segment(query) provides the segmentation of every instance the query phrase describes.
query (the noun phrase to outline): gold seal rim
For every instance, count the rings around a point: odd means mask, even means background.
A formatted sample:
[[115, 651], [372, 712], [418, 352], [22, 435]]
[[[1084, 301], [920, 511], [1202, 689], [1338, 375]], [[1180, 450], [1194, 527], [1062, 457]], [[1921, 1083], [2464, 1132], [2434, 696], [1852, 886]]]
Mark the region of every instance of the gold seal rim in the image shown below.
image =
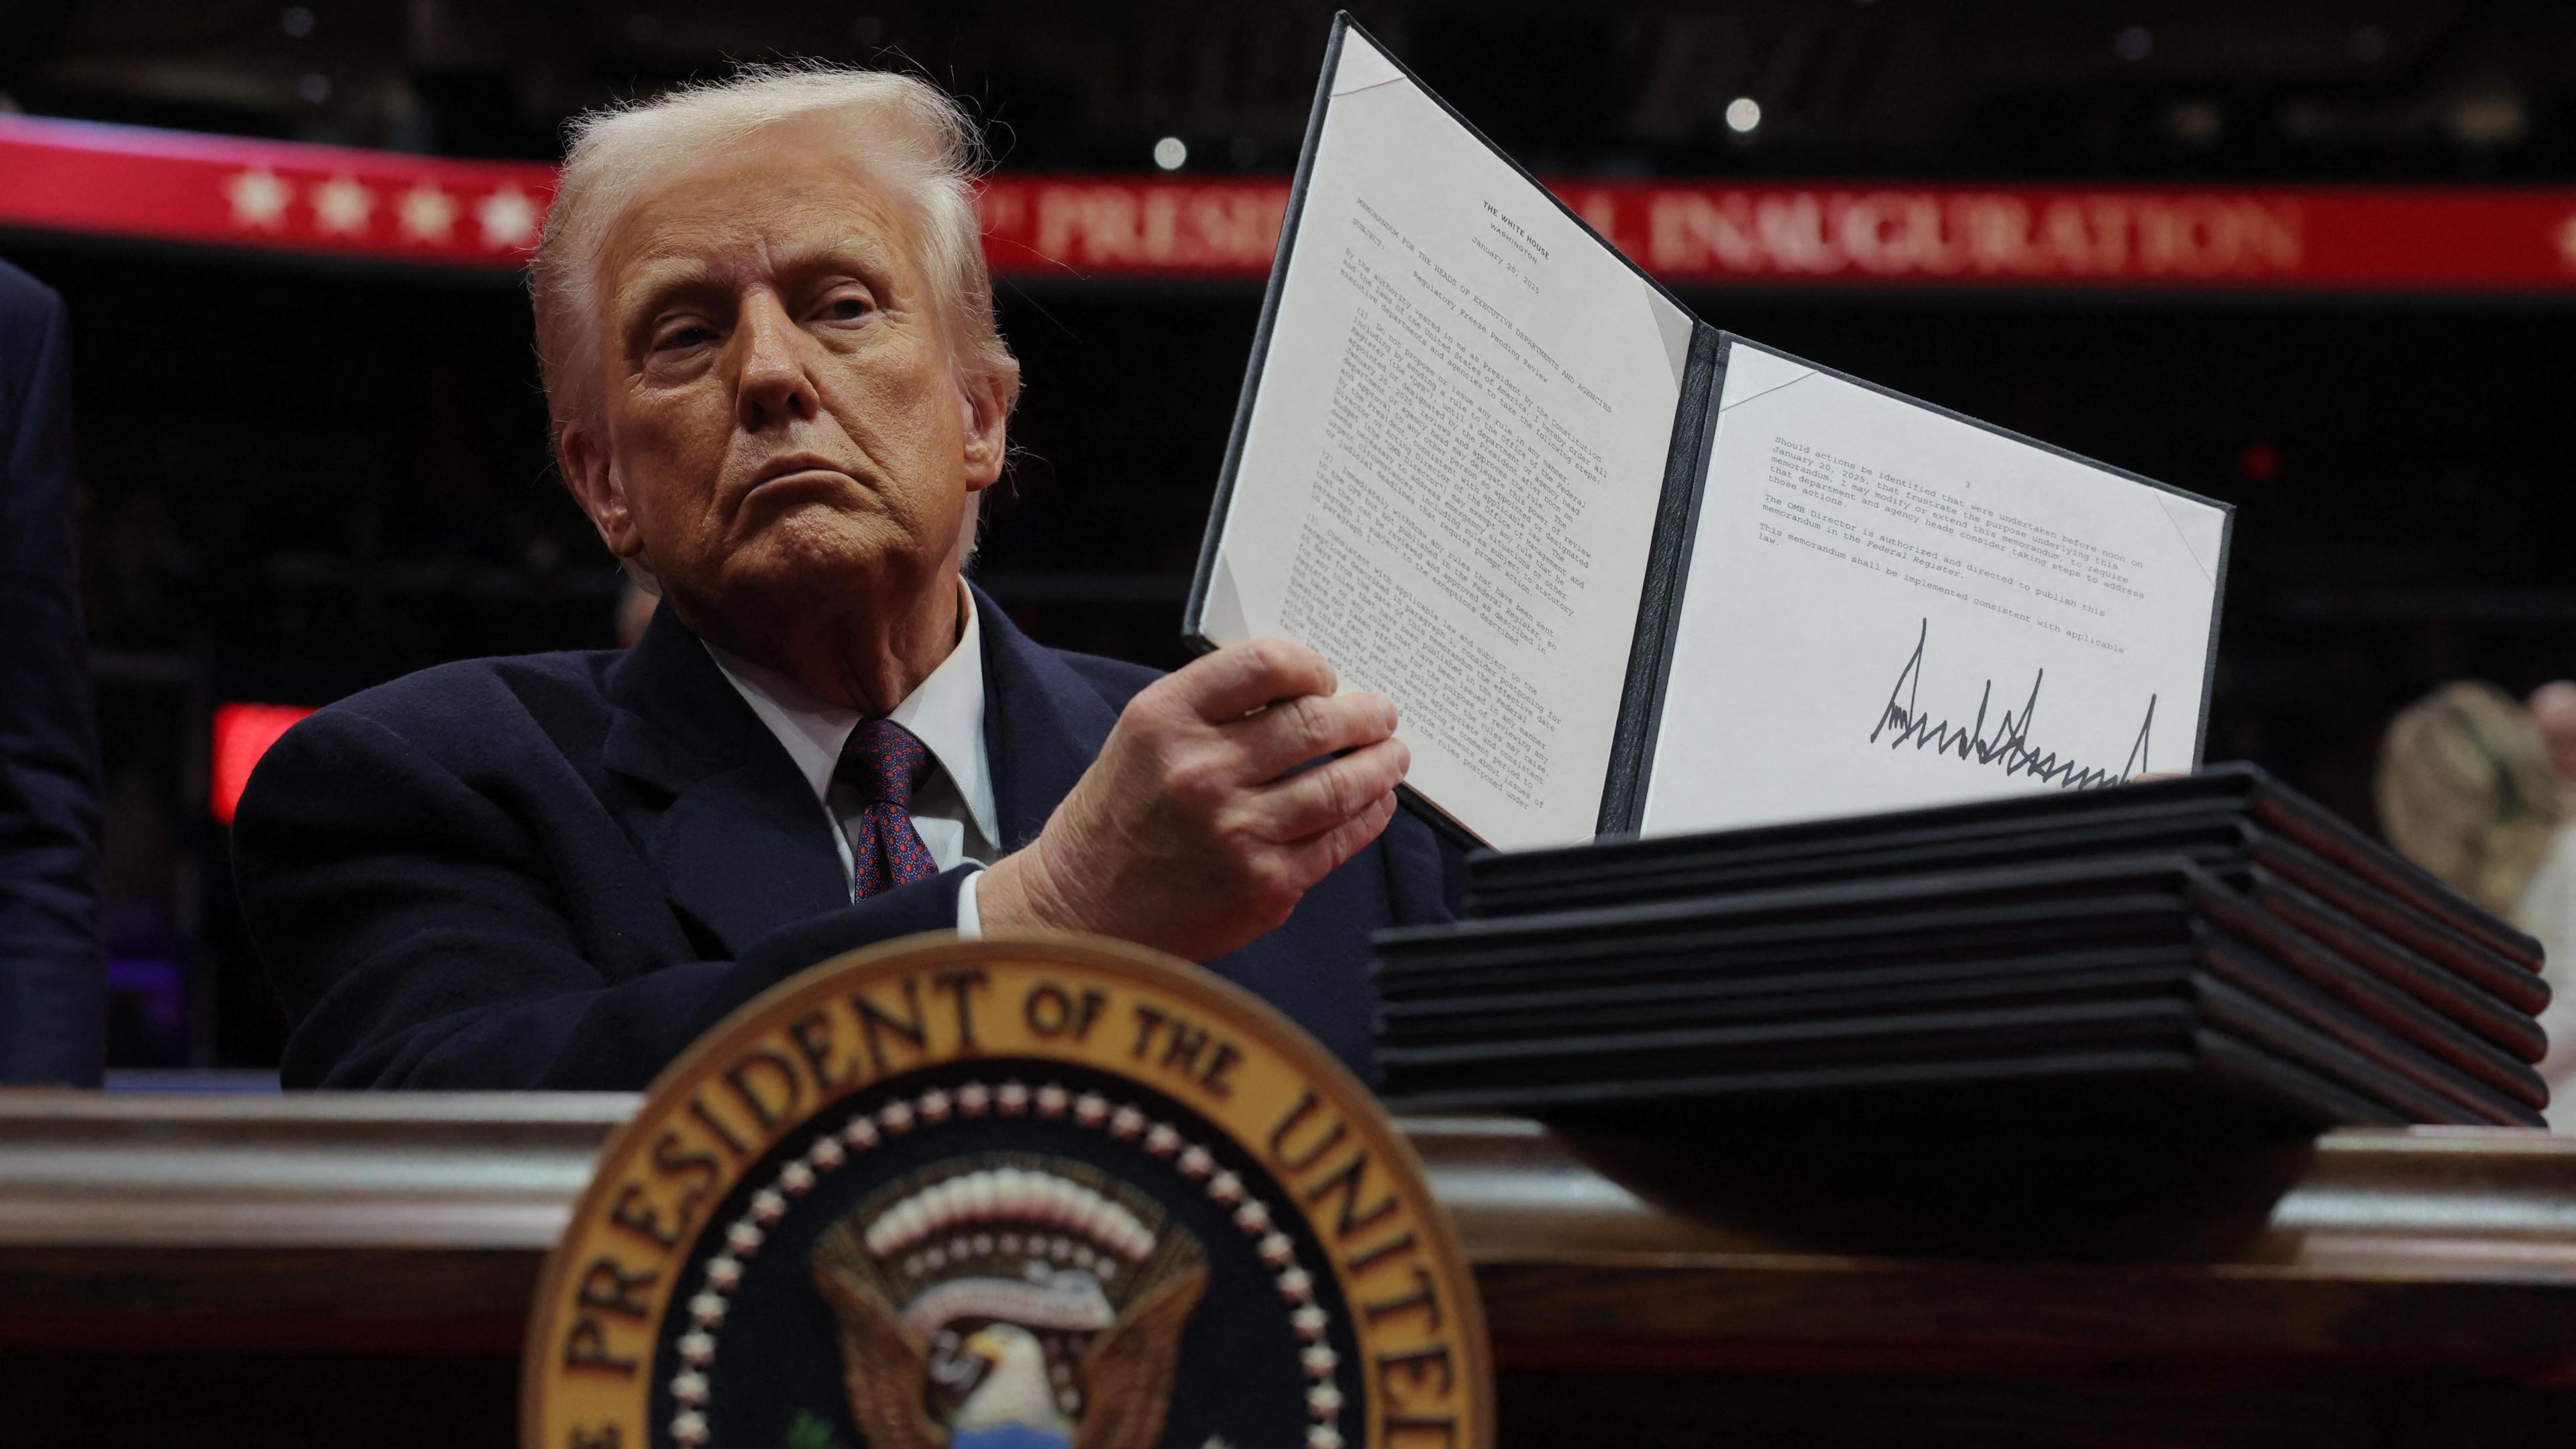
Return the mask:
[[[1165, 993], [1248, 1028], [1381, 1151], [1384, 1167], [1415, 1203], [1426, 1239], [1420, 1247], [1438, 1275], [1455, 1321], [1461, 1383], [1474, 1411], [1457, 1449], [1492, 1449], [1496, 1431], [1492, 1352], [1475, 1277], [1446, 1204], [1431, 1190], [1429, 1173], [1412, 1144], [1370, 1089], [1306, 1031], [1249, 990], [1181, 959], [1132, 943], [1078, 933], [1018, 931], [964, 939], [951, 932], [922, 933], [832, 955], [761, 991], [701, 1036], [652, 1079], [632, 1116], [604, 1139], [590, 1174], [538, 1276], [521, 1347], [519, 1438], [522, 1449], [539, 1449], [546, 1390], [559, 1369], [537, 1350], [555, 1336], [581, 1230], [605, 1215], [620, 1167], [638, 1144], [668, 1125], [691, 1090], [713, 1070], [774, 1029], [780, 1016], [853, 979], [1010, 959], [1101, 972], [1148, 991]], [[746, 1165], [728, 1164], [717, 1194], [730, 1194], [749, 1173]], [[1127, 1075], [1067, 1052], [1057, 1060]], [[648, 1328], [655, 1337], [670, 1308], [668, 1296]], [[796, 1118], [800, 1127], [829, 1110], [820, 1105]], [[689, 1242], [700, 1241], [713, 1222], [700, 1224]], [[1372, 1423], [1366, 1442], [1377, 1445], [1383, 1437]], [[870, 1087], [922, 1068], [872, 1079]], [[1162, 1092], [1150, 1078], [1137, 1076], [1139, 1086]], [[1358, 1382], [1375, 1395], [1364, 1370]], [[1368, 1340], [1355, 1315], [1353, 1331]], [[639, 1392], [651, 1393], [649, 1374]]]

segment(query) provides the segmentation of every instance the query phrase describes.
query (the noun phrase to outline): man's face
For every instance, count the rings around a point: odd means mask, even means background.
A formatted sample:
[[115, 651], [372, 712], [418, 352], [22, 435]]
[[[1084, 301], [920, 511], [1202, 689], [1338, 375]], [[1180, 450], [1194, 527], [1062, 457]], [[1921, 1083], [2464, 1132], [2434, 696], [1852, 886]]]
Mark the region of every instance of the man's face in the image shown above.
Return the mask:
[[960, 385], [942, 342], [935, 301], [916, 262], [911, 220], [827, 148], [788, 132], [762, 154], [691, 170], [636, 199], [609, 234], [600, 263], [604, 429], [571, 428], [564, 449], [575, 487], [613, 551], [645, 561], [692, 624], [719, 637], [768, 628], [791, 610], [902, 609], [954, 586], [969, 496], [999, 477], [1003, 430], [996, 399]]
[[2576, 691], [2563, 684], [2551, 684], [2534, 693], [2528, 705], [2557, 773], [2563, 781], [2576, 786]]

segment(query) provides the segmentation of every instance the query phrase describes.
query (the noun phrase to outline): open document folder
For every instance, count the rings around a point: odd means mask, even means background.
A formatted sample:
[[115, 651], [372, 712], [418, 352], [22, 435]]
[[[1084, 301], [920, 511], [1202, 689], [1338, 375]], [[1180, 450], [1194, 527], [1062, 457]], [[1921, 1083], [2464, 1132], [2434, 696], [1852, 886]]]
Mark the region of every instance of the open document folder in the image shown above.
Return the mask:
[[2230, 525], [2229, 508], [1890, 392], [1701, 323], [1343, 17], [1336, 23], [1184, 628], [1203, 646], [1273, 635], [1317, 648], [1353, 687], [1397, 701], [1417, 795], [1469, 835], [1501, 849], [1574, 842], [1602, 833], [1702, 831], [2108, 783], [2198, 764]]

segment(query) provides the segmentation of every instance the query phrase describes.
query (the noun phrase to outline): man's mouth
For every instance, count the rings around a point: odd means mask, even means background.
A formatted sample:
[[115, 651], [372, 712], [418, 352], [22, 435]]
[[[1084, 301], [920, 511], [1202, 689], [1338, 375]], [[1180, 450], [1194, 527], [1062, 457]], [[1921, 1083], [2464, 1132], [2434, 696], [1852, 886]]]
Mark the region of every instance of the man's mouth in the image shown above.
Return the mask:
[[773, 481], [808, 473], [826, 473], [845, 478], [849, 476], [846, 470], [820, 455], [808, 453], [796, 453], [775, 457], [767, 462], [754, 474], [749, 491], [753, 491]]
[[754, 474], [740, 496], [742, 507], [765, 493], [782, 493], [816, 487], [831, 491], [846, 489], [853, 482], [853, 475], [845, 468], [817, 453], [782, 454], [765, 462]]

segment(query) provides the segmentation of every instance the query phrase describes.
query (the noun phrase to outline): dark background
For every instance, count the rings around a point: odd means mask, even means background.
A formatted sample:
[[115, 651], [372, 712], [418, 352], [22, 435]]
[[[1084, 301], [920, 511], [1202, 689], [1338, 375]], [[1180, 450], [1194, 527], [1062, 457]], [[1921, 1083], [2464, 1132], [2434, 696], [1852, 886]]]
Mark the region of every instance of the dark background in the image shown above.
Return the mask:
[[[607, 645], [618, 575], [549, 469], [525, 298], [515, 280], [27, 235], [0, 237], [0, 254], [60, 289], [72, 309], [90, 625], [100, 684], [121, 1066], [273, 1062], [279, 1024], [231, 905], [221, 832], [205, 810], [207, 711], [219, 700], [317, 704], [427, 664], [481, 654]], [[2568, 302], [2016, 292], [1799, 293], [1763, 288], [1686, 294], [1718, 326], [2240, 506], [2208, 756], [2256, 759], [2366, 825], [2372, 747], [2390, 710], [2448, 678], [2485, 676], [2515, 691], [2576, 671], [2576, 422]], [[1596, 2], [1362, 5], [1360, 20], [1542, 175], [2531, 184], [2576, 180], [2576, 7], [2537, 3], [2131, 4], [1895, 0], [1683, 5]], [[1190, 174], [1284, 173], [1293, 163], [1331, 10], [1295, 4], [949, 4], [101, 3], [17, 0], [0, 6], [0, 97], [28, 112], [471, 156], [553, 158], [562, 118], [583, 107], [776, 54], [910, 66], [953, 88], [988, 122], [999, 163], [1016, 171], [1145, 172], [1157, 137], [1186, 140]], [[1042, 641], [1167, 665], [1259, 298], [1258, 283], [1052, 282], [1002, 285], [1003, 328], [1027, 376], [1009, 497], [991, 513], [979, 578]], [[1740, 94], [1764, 106], [1750, 137], [1720, 119]]]

